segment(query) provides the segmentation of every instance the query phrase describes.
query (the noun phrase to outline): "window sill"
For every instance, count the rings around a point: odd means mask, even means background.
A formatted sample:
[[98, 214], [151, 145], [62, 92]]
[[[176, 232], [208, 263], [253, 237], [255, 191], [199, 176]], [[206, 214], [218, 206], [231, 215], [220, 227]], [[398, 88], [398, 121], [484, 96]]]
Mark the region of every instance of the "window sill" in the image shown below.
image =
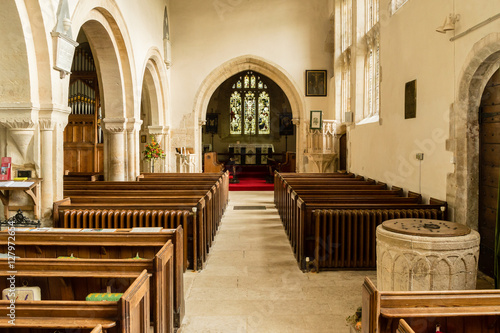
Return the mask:
[[379, 115], [377, 114], [363, 119], [359, 122], [355, 124], [357, 125], [361, 125], [373, 123], [379, 123]]

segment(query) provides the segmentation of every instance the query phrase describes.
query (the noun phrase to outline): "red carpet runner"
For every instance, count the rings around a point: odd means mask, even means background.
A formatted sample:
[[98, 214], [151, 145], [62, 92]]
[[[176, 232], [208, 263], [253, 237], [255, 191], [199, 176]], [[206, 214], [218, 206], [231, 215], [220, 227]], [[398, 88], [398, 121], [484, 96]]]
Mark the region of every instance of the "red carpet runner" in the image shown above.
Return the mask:
[[[274, 184], [270, 183], [266, 183], [267, 170], [265, 166], [261, 167], [257, 167], [252, 167], [236, 168], [237, 176], [240, 182], [238, 183], [229, 183], [229, 191], [274, 191]], [[230, 180], [234, 177], [230, 176]]]

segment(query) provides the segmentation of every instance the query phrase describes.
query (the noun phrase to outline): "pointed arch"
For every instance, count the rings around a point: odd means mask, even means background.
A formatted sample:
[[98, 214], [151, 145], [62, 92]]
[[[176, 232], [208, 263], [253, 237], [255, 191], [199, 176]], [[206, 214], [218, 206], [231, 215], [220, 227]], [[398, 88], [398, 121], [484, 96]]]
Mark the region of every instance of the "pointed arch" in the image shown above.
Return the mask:
[[[277, 84], [281, 88], [288, 98], [296, 125], [302, 119], [306, 119], [305, 114], [305, 101], [303, 97], [299, 92], [300, 90], [292, 78], [283, 68], [276, 64], [263, 58], [252, 55], [245, 55], [230, 60], [222, 64], [211, 72], [204, 80], [201, 84], [196, 95], [194, 104], [195, 122], [195, 148], [196, 152], [201, 153], [201, 123], [205, 121], [208, 104], [212, 95], [219, 86], [226, 80], [237, 73], [251, 70], [266, 76]], [[297, 130], [296, 140], [297, 154], [297, 160], [302, 160], [302, 141], [305, 141], [306, 133], [301, 130]], [[198, 154], [197, 166], [200, 167], [200, 155]], [[302, 166], [298, 164], [299, 171]]]

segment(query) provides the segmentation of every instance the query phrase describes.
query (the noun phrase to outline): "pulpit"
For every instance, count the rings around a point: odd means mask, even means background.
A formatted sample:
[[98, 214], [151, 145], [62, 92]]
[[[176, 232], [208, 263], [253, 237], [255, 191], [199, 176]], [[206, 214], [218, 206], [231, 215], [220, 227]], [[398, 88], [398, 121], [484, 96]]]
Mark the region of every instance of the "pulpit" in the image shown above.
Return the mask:
[[195, 158], [194, 149], [192, 148], [182, 147], [180, 148], [176, 148], [176, 172], [179, 173], [191, 173], [195, 172]]

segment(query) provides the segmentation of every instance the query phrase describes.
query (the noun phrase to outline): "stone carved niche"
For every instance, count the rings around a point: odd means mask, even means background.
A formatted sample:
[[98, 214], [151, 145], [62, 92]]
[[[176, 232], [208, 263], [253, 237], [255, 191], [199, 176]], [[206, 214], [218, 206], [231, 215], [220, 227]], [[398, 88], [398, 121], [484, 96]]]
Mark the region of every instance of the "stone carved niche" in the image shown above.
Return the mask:
[[307, 148], [305, 155], [307, 158], [309, 163], [315, 167], [310, 169], [309, 172], [318, 172], [322, 173], [327, 172], [335, 172], [338, 168], [337, 164], [338, 154], [336, 147], [338, 146], [336, 135], [341, 122], [334, 120], [324, 120], [322, 126], [322, 130], [312, 130], [310, 129], [308, 133]]

